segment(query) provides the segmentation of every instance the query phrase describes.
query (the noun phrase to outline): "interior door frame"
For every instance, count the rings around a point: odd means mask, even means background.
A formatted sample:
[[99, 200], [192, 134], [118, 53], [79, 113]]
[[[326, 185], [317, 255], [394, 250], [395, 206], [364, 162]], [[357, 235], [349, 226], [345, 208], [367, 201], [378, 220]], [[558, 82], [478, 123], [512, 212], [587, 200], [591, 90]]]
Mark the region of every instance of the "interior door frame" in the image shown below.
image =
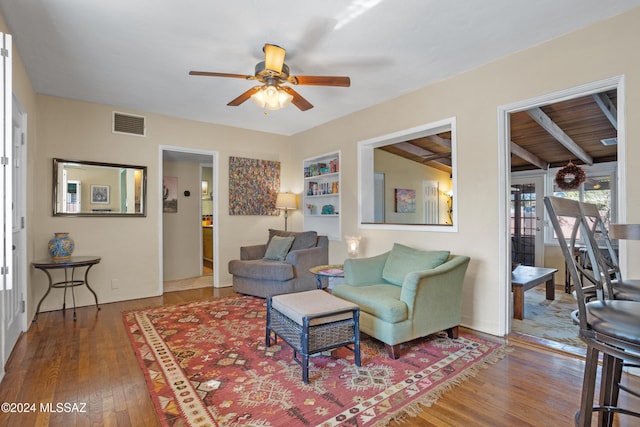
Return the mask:
[[[219, 153], [216, 151], [196, 149], [175, 146], [159, 145], [158, 170], [158, 182], [159, 188], [162, 188], [163, 174], [163, 152], [169, 151], [207, 156], [211, 157], [213, 183], [211, 188], [213, 205], [212, 220], [214, 224], [219, 224], [218, 213], [219, 199]], [[163, 204], [161, 196], [158, 205], [158, 231], [159, 235], [158, 256], [159, 275], [158, 294], [162, 295], [164, 287], [163, 282], [164, 273], [163, 256]], [[214, 248], [213, 267], [213, 287], [216, 288], [220, 287], [219, 278], [219, 227], [213, 226], [213, 244]], [[201, 182], [202, 165], [198, 162], [200, 180]], [[200, 240], [200, 256], [202, 259], [202, 234]], [[198, 186], [197, 196], [200, 200], [200, 191]], [[200, 270], [202, 273], [202, 265], [200, 265]], [[201, 199], [200, 201], [200, 213], [201, 211]]]
[[[511, 280], [510, 245], [510, 176], [511, 172], [510, 149], [510, 114], [566, 100], [614, 89], [617, 89], [618, 154], [618, 179], [617, 186], [619, 195], [626, 195], [626, 128], [625, 75], [620, 75], [605, 79], [505, 105], [498, 106], [498, 156], [499, 201], [498, 254], [499, 284], [498, 324], [498, 333], [506, 336], [511, 330], [510, 306], [511, 302]], [[618, 197], [617, 202], [619, 216], [618, 220], [622, 223], [626, 222], [626, 197]], [[625, 244], [620, 244], [620, 260], [623, 271], [626, 267], [627, 253]]]

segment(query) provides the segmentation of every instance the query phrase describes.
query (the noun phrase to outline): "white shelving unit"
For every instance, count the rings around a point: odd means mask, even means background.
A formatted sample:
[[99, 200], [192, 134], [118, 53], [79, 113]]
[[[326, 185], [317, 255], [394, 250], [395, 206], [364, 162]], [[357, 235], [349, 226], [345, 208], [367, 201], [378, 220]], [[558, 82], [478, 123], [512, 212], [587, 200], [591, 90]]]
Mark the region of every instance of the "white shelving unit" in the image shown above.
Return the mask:
[[341, 222], [340, 218], [341, 206], [341, 200], [340, 191], [341, 187], [340, 162], [340, 151], [304, 159], [303, 163], [304, 183], [303, 198], [304, 222], [303, 226], [304, 230], [312, 230], [317, 231], [319, 235], [327, 235], [330, 240], [341, 240]]

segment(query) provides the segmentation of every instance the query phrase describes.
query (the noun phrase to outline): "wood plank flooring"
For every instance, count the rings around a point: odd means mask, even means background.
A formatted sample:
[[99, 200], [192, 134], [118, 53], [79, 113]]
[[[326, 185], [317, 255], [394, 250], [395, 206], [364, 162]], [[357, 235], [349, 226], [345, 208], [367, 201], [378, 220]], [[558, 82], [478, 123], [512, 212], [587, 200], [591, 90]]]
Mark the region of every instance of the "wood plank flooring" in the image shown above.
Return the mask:
[[[74, 322], [70, 311], [63, 315], [60, 311], [41, 314], [37, 322], [20, 339], [6, 367], [5, 377], [0, 386], [0, 402], [36, 404], [36, 411], [27, 413], [0, 413], [0, 426], [155, 426], [159, 424], [142, 372], [139, 367], [121, 318], [121, 312], [165, 304], [183, 303], [210, 297], [221, 297], [233, 294], [230, 288], [215, 290], [209, 288], [167, 293], [157, 297], [102, 305], [99, 312], [91, 306], [78, 309], [78, 320]], [[570, 426], [579, 403], [583, 364], [580, 359], [511, 340], [515, 350], [501, 361], [480, 371], [478, 375], [445, 393], [439, 401], [416, 417], [406, 417], [399, 426]], [[40, 403], [68, 403], [81, 405], [85, 412], [54, 412], [40, 411]], [[639, 425], [637, 420], [619, 420], [617, 426]], [[640, 386], [638, 377], [628, 376], [634, 387]], [[635, 409], [640, 411], [640, 403], [633, 402]]]

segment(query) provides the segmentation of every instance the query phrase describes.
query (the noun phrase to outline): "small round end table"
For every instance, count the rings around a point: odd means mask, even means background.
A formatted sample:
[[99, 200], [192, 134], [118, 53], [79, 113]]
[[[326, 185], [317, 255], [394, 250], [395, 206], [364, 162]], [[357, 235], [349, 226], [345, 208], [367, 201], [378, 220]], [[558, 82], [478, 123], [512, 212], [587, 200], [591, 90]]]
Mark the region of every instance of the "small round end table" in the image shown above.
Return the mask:
[[[97, 309], [100, 310], [97, 294], [89, 285], [88, 280], [88, 273], [92, 266], [100, 262], [101, 257], [93, 256], [73, 256], [69, 258], [61, 260], [47, 259], [39, 260], [32, 262], [33, 267], [42, 271], [47, 275], [49, 282], [49, 286], [45, 294], [39, 302], [33, 322], [36, 322], [40, 311], [40, 306], [44, 300], [54, 288], [64, 288], [64, 293], [62, 310], [64, 311], [66, 307], [66, 294], [67, 288], [71, 288], [73, 300], [73, 316], [74, 322], [77, 318], [76, 311], [74, 287], [85, 285], [94, 296]], [[56, 269], [64, 269], [64, 280], [54, 283], [50, 271]], [[75, 270], [82, 267], [86, 267], [84, 278], [75, 278]], [[69, 278], [68, 269], [72, 270]]]
[[322, 277], [344, 277], [344, 266], [341, 264], [336, 264], [334, 265], [321, 265], [313, 267], [309, 271], [316, 276], [317, 284], [317, 289], [322, 289]]

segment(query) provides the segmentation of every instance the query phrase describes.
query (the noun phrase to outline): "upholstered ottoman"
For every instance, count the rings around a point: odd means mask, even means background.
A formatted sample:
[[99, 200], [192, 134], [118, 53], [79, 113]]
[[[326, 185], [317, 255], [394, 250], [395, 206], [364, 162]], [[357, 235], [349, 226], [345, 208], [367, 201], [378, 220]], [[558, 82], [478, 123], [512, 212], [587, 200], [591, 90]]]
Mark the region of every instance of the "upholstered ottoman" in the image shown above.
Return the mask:
[[278, 335], [294, 349], [294, 359], [302, 368], [303, 383], [308, 384], [308, 373], [309, 355], [345, 346], [354, 352], [356, 365], [360, 367], [359, 309], [357, 305], [333, 296], [323, 290], [312, 290], [303, 292], [279, 295], [267, 298], [266, 346], [270, 347], [271, 343], [277, 343]]

